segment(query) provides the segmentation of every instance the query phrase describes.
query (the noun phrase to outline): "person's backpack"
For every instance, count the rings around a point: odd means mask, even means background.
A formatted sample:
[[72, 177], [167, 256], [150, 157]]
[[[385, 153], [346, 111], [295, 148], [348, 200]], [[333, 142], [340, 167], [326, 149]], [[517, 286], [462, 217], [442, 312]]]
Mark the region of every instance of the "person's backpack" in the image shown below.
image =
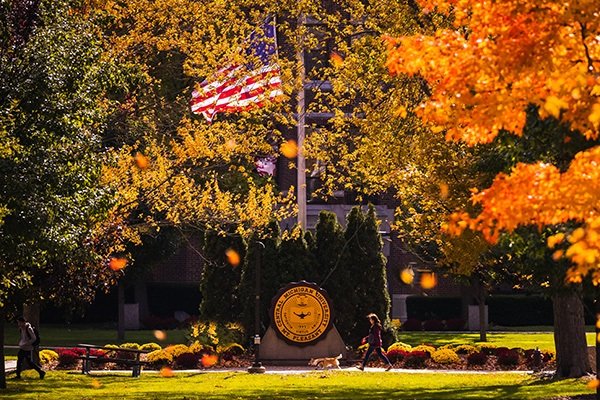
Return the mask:
[[[31, 325], [33, 331], [35, 335], [35, 339], [32, 343], [32, 346], [36, 347], [39, 346], [40, 342], [40, 337], [38, 329], [35, 326]], [[29, 337], [29, 339], [31, 339], [31, 335], [29, 331], [29, 329], [26, 329], [27, 334]]]

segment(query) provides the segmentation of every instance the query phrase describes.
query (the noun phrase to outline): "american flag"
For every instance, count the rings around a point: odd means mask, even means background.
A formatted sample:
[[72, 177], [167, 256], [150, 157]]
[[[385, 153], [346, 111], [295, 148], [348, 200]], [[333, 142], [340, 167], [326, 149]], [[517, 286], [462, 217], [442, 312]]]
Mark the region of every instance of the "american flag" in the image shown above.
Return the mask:
[[190, 104], [192, 113], [202, 114], [210, 123], [218, 112], [240, 112], [256, 107], [261, 107], [266, 104], [267, 100], [272, 100], [283, 94], [281, 86], [280, 66], [274, 61], [277, 53], [275, 24], [272, 20], [264, 24], [261, 32], [253, 32], [249, 39], [249, 45], [245, 55], [258, 57], [261, 65], [257, 66], [251, 64], [234, 66], [233, 65], [222, 68], [214, 75], [203, 81], [193, 93]]

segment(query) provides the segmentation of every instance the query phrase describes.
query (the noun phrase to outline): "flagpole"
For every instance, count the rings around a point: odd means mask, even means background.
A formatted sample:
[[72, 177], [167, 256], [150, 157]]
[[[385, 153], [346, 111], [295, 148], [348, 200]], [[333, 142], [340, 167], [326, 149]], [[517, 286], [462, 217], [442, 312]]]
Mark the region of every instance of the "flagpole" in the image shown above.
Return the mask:
[[297, 193], [298, 215], [297, 220], [298, 224], [302, 229], [306, 229], [307, 222], [306, 209], [306, 171], [304, 153], [305, 127], [305, 91], [304, 87], [305, 81], [305, 63], [303, 49], [303, 34], [302, 30], [305, 23], [305, 18], [302, 14], [299, 18], [299, 27], [302, 34], [300, 36], [297, 56], [299, 63], [299, 73], [300, 87], [298, 91], [297, 108], [297, 145], [298, 149], [297, 158]]

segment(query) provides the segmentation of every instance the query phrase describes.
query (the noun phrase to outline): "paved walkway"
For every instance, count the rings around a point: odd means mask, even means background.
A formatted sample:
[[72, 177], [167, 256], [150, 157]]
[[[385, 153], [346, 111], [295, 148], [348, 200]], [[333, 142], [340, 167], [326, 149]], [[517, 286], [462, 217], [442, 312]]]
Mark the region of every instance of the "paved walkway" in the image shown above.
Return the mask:
[[[463, 370], [441, 369], [394, 369], [387, 371], [383, 368], [366, 367], [365, 372], [387, 373], [428, 374], [444, 373], [445, 374], [472, 374], [470, 375], [504, 373], [525, 375], [534, 373], [532, 371], [485, 371]], [[325, 372], [322, 370], [316, 370], [312, 368], [296, 366], [266, 366], [266, 374], [301, 374], [315, 372]], [[247, 368], [230, 368], [226, 369], [188, 370], [173, 370], [175, 374], [196, 373], [220, 373], [247, 372]], [[118, 374], [131, 375], [131, 370], [94, 370], [91, 374]], [[334, 372], [339, 371], [363, 373], [355, 367], [343, 367], [339, 370], [335, 369], [325, 371]], [[7, 372], [16, 369], [16, 360], [10, 360], [5, 362], [5, 368]], [[151, 374], [160, 372], [155, 370], [144, 370], [141, 372]]]

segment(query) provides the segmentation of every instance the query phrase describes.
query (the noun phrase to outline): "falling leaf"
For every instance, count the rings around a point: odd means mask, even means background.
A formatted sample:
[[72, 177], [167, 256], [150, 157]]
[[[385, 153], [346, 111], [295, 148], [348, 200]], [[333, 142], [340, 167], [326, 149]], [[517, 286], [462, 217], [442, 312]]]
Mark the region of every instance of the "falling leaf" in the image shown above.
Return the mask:
[[449, 195], [449, 186], [445, 183], [443, 182], [439, 184], [440, 195], [442, 199], [446, 199]]
[[597, 389], [600, 385], [600, 381], [598, 379], [594, 379], [587, 383], [587, 387], [590, 389]]
[[154, 333], [155, 338], [160, 341], [162, 341], [166, 340], [167, 336], [166, 332], [161, 330], [155, 330]]
[[127, 259], [123, 258], [120, 258], [112, 257], [109, 263], [110, 270], [117, 271], [121, 270], [126, 267], [127, 263]]
[[282, 144], [280, 150], [283, 155], [288, 159], [292, 159], [296, 157], [298, 153], [298, 148], [297, 144], [295, 140], [288, 140]]
[[160, 376], [164, 377], [169, 378], [174, 376], [174, 373], [172, 369], [168, 367], [162, 367], [160, 371]]
[[203, 367], [207, 368], [212, 366], [216, 364], [218, 360], [218, 357], [215, 355], [204, 354], [201, 359], [201, 363]]
[[425, 272], [421, 274], [421, 279], [420, 283], [422, 288], [427, 290], [430, 289], [434, 288], [437, 284], [437, 279], [434, 273], [432, 272]]
[[150, 163], [149, 158], [141, 153], [137, 152], [134, 157], [135, 162], [138, 168], [142, 169], [143, 170], [148, 168]]
[[400, 276], [400, 278], [402, 282], [408, 285], [412, 284], [414, 279], [414, 271], [410, 268], [405, 268], [401, 271]]
[[227, 262], [233, 267], [237, 267], [240, 263], [240, 256], [234, 249], [230, 248], [225, 251], [225, 255], [227, 259]]
[[335, 68], [339, 68], [343, 66], [344, 60], [342, 56], [337, 52], [335, 52], [335, 51], [331, 53], [330, 58], [331, 63]]
[[96, 389], [98, 389], [102, 386], [100, 382], [96, 379], [92, 379], [91, 384], [92, 387]]

